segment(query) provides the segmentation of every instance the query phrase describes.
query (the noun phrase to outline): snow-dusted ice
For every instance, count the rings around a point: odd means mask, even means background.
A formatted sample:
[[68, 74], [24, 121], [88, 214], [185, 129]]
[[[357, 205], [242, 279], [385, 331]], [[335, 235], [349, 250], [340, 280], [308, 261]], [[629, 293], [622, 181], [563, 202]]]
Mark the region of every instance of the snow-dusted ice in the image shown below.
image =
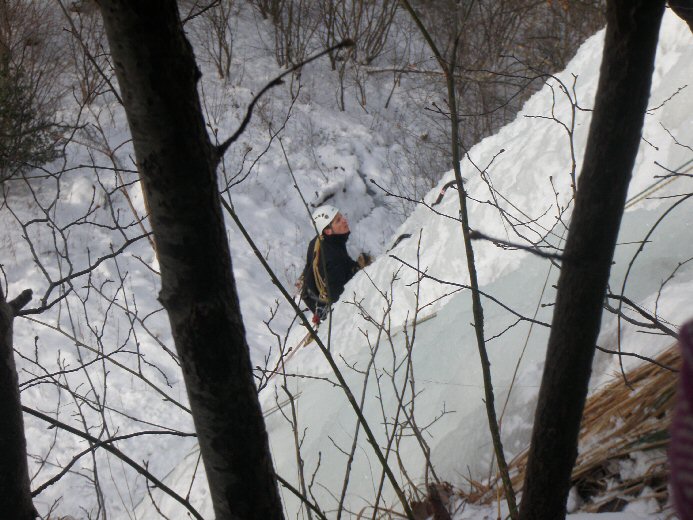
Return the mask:
[[[459, 206], [456, 192], [450, 189], [435, 212], [421, 205], [394, 233], [386, 248], [401, 234], [411, 235], [348, 283], [341, 302], [335, 306], [330, 332], [324, 323], [319, 334], [329, 345], [356, 397], [361, 396], [365, 370], [378, 338], [378, 329], [364, 315], [389, 328], [393, 347], [382, 336], [376, 358], [380, 384], [372, 373], [367, 382], [365, 412], [383, 447], [387, 443], [381, 426], [395, 415], [397, 395], [389, 375], [393, 366], [405, 359], [405, 338], [411, 339], [414, 316], [422, 323], [416, 327], [411, 362], [416, 388], [416, 419], [420, 426], [434, 422], [424, 435], [437, 476], [465, 489], [467, 478], [482, 480], [495, 470], [483, 401], [481, 371], [472, 326], [470, 294], [454, 285], [468, 282], [460, 225], [455, 219]], [[678, 264], [693, 256], [690, 224], [693, 220], [690, 204], [683, 203], [659, 224], [624, 278], [640, 242], [672, 203], [671, 196], [691, 192], [690, 178], [657, 184], [658, 190], [644, 199], [637, 196], [668, 172], [655, 163], [673, 170], [692, 163], [689, 135], [693, 135], [693, 96], [687, 88], [672, 98], [678, 87], [687, 84], [693, 62], [693, 40], [685, 24], [667, 13], [663, 24], [648, 114], [612, 272], [611, 291], [625, 294], [675, 327], [693, 314], [689, 299], [693, 291], [693, 269], [684, 265], [659, 293], [663, 282]], [[528, 101], [516, 121], [471, 149], [461, 166], [473, 204], [469, 215], [472, 227], [490, 236], [517, 242], [517, 238], [488, 203], [492, 195], [477, 169], [483, 169], [490, 183], [510, 201], [501, 205], [514, 215], [524, 214], [534, 222], [522, 230], [533, 240], [551, 230], [547, 240], [558, 247], [564, 237], [564, 226], [555, 224], [558, 206], [568, 207], [571, 194], [568, 134], [549, 115], [554, 93], [554, 118], [570, 125], [570, 102], [589, 109], [596, 91], [603, 36], [601, 32], [587, 41], [559, 78], [567, 86], [571, 98], [553, 81]], [[286, 371], [314, 378], [287, 377], [287, 388], [297, 399], [298, 419], [303, 437], [301, 448], [307, 480], [315, 473], [314, 495], [327, 511], [337, 506], [348, 457], [334, 447], [349, 452], [357, 421], [341, 390], [325, 380], [335, 380], [320, 351], [313, 343], [294, 354]], [[502, 437], [509, 461], [527, 447], [548, 333], [546, 326], [522, 322], [488, 344], [498, 413], [503, 417]], [[549, 324], [558, 271], [548, 261], [528, 253], [502, 249], [488, 242], [475, 242], [475, 254], [482, 290], [521, 315]], [[373, 502], [380, 473], [378, 463], [361, 430], [345, 504], [348, 511], [359, 512]], [[272, 413], [266, 418], [276, 469], [282, 475], [296, 475], [296, 458], [290, 425], [280, 413]], [[641, 333], [638, 328], [622, 320], [620, 334], [623, 350], [653, 357], [673, 339]], [[392, 467], [404, 469], [415, 484], [423, 483], [426, 466], [418, 441], [410, 435], [399, 442], [400, 461], [391, 456]], [[570, 519], [636, 520], [667, 517], [646, 496], [619, 513], [570, 513]], [[493, 337], [515, 323], [517, 316], [485, 298], [486, 337]], [[618, 361], [612, 356], [597, 353], [591, 387], [598, 388], [618, 373]], [[577, 111], [573, 138], [579, 167], [586, 140], [590, 112]], [[613, 315], [605, 314], [599, 343], [603, 348], [616, 349], [617, 325]], [[287, 399], [278, 378], [260, 394], [266, 410]], [[456, 520], [495, 518], [495, 507], [464, 506], [455, 516]], [[430, 205], [453, 175], [450, 171], [424, 199]], [[354, 238], [374, 231], [369, 219], [367, 227], [354, 218]], [[284, 490], [289, 517], [293, 517], [300, 504]], [[339, 202], [345, 214], [361, 215], [361, 207], [352, 210], [347, 196]], [[296, 345], [306, 331], [298, 326], [287, 343]], [[386, 483], [386, 503], [398, 507], [393, 492]], [[448, 284], [424, 278], [417, 283], [417, 270]], [[182, 479], [190, 470], [184, 463], [176, 472]], [[626, 370], [639, 362], [625, 357]], [[511, 379], [519, 366], [509, 398]]]
[[[483, 482], [495, 469], [484, 406], [481, 370], [473, 331], [467, 268], [458, 215], [457, 191], [450, 189], [435, 210], [420, 204], [404, 222], [391, 201], [368, 181], [390, 182], [389, 157], [397, 148], [357, 117], [357, 110], [334, 115], [317, 102], [296, 102], [283, 142], [300, 188], [312, 203], [325, 194], [349, 217], [352, 229], [349, 246], [353, 256], [364, 249], [378, 255], [375, 262], [349, 282], [328, 323], [319, 330], [357, 399], [365, 396], [364, 412], [383, 447], [401, 395], [414, 402], [416, 424], [425, 428], [421, 438], [408, 434], [397, 441], [398, 457], [391, 453], [388, 460], [406, 490], [431, 476], [421, 444], [425, 444], [437, 477], [467, 491], [469, 479]], [[693, 180], [683, 177], [656, 186], [660, 189], [643, 199], [637, 196], [670, 170], [693, 164], [693, 94], [688, 86], [693, 70], [693, 38], [686, 25], [667, 11], [662, 27], [651, 97], [611, 277], [611, 291], [623, 294], [675, 327], [692, 316], [693, 266], [692, 204], [684, 201], [656, 226], [642, 252], [630, 265], [641, 241], [680, 194], [693, 191]], [[493, 198], [489, 185], [506, 198], [498, 204], [527, 223], [519, 229], [530, 240], [546, 236], [545, 245], [561, 246], [565, 229], [556, 216], [568, 222], [571, 208], [569, 136], [559, 122], [571, 125], [571, 103], [590, 109], [596, 89], [604, 32], [590, 38], [559, 77], [567, 92], [553, 79], [527, 102], [515, 121], [470, 149], [461, 166], [471, 199], [470, 226], [486, 235], [513, 242], [522, 241], [489, 203]], [[474, 245], [484, 305], [488, 350], [507, 460], [511, 460], [527, 447], [547, 340], [558, 270], [547, 259], [477, 240]], [[286, 367], [288, 378], [275, 377], [261, 394], [276, 472], [298, 487], [294, 434], [285, 416], [274, 407], [295, 396], [306, 480], [312, 482], [311, 493], [330, 518], [339, 503], [346, 466], [357, 425], [356, 418], [318, 347], [313, 342], [294, 354]], [[290, 286], [299, 275], [312, 227], [280, 150], [259, 160], [256, 171], [230, 192], [235, 208], [280, 279]], [[274, 329], [281, 334], [291, 322], [291, 312], [231, 222], [229, 238], [254, 365], [264, 365], [263, 356], [277, 353], [276, 341], [264, 324], [275, 301], [280, 301]], [[171, 437], [132, 447], [134, 459], [142, 460], [171, 487], [186, 495], [193, 473], [198, 472], [189, 500], [206, 519], [213, 515], [194, 440]], [[135, 377], [114, 373], [109, 380], [121, 408], [139, 413], [145, 406], [147, 420], [192, 432], [191, 419], [157, 396], [142, 398], [143, 386]], [[382, 470], [362, 430], [359, 434], [344, 508], [354, 515], [374, 502]], [[599, 345], [614, 350], [619, 336], [623, 350], [652, 357], [673, 342], [670, 337], [645, 334], [629, 323], [605, 313]], [[141, 478], [132, 478], [128, 485], [108, 495], [112, 518], [157, 518]], [[12, 294], [43, 281], [26, 261], [17, 227], [8, 226], [0, 236], [3, 249], [12, 248], [14, 259], [4, 259]], [[646, 496], [620, 513], [570, 513], [570, 520], [647, 520], [667, 518], [672, 512], [659, 513]], [[155, 308], [156, 277], [141, 263], [132, 263], [128, 287], [140, 305]], [[20, 319], [15, 324], [15, 347], [32, 353], [36, 333], [60, 346], [65, 337]], [[56, 497], [63, 496], [59, 511], [80, 517], [79, 500], [67, 485], [83, 486], [78, 478], [37, 497], [36, 504], [45, 510]], [[617, 358], [597, 353], [591, 387], [600, 388], [619, 371]], [[576, 111], [573, 137], [579, 173], [591, 112]], [[91, 196], [90, 171], [76, 173], [67, 198], [79, 206]], [[460, 503], [455, 520], [495, 519], [496, 504], [482, 506]], [[185, 392], [175, 365], [161, 353], [151, 359], [162, 362], [172, 386], [166, 391], [185, 404]], [[28, 451], [51, 443], [51, 433], [38, 421], [27, 419]], [[248, 60], [246, 73], [259, 85], [274, 73], [268, 61]], [[185, 517], [179, 504], [153, 489], [159, 510], [170, 518]], [[23, 401], [38, 408], [55, 390], [35, 386], [23, 392]], [[81, 242], [106, 249], [111, 237], [97, 228]], [[240, 146], [260, 147], [267, 131], [251, 128]], [[170, 338], [163, 313], [149, 321], [155, 337]], [[301, 504], [288, 491], [282, 490], [288, 518], [295, 518]], [[423, 200], [429, 206], [454, 175], [448, 171]], [[125, 141], [123, 114], [115, 112], [111, 139]], [[295, 323], [285, 344], [296, 346], [306, 331]], [[251, 98], [250, 87], [229, 87], [241, 104]], [[382, 501], [396, 510], [399, 506], [387, 480]], [[217, 121], [222, 131], [233, 129], [237, 121], [225, 114]], [[156, 260], [143, 243], [137, 253], [154, 269]], [[98, 276], [116, 279], [114, 267], [104, 264]], [[105, 327], [113, 342], [121, 341], [117, 326]], [[413, 374], [414, 386], [401, 386], [406, 368]], [[109, 471], [128, 473], [113, 459]], [[307, 69], [302, 80], [319, 84]], [[311, 126], [311, 136], [291, 131]], [[411, 235], [390, 250], [397, 236]], [[640, 361], [624, 358], [626, 370]], [[406, 363], [406, 345], [411, 346], [411, 364]], [[134, 191], [135, 203], [141, 208], [141, 195]], [[374, 352], [374, 365], [364, 374]], [[68, 361], [76, 355], [64, 348]], [[142, 348], [154, 341], [145, 337]], [[314, 169], [316, 157], [323, 170]]]

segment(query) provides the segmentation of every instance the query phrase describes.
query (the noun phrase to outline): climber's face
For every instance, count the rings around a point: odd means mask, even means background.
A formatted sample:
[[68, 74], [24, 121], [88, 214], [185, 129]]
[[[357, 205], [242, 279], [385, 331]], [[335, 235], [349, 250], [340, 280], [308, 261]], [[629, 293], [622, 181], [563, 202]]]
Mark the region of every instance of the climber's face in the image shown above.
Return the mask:
[[337, 213], [337, 214], [330, 224], [324, 231], [324, 235], [340, 235], [345, 234], [350, 232], [348, 221], [341, 213]]

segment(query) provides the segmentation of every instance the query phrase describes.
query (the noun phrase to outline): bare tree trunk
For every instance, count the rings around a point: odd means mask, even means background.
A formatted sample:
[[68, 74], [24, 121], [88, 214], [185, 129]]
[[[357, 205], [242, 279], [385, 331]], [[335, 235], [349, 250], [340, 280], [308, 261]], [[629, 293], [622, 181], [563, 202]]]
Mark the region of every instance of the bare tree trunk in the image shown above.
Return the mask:
[[21, 407], [19, 388], [13, 349], [13, 321], [17, 311], [27, 303], [31, 297], [31, 291], [26, 291], [12, 302], [7, 303], [0, 286], [0, 418], [0, 499], [0, 508], [3, 518], [10, 518], [20, 520], [31, 520], [38, 516], [34, 508], [31, 496], [23, 418]]
[[217, 520], [230, 519], [280, 519], [283, 515], [270, 455], [267, 436], [252, 375], [252, 369], [237, 294], [216, 179], [217, 155], [207, 136], [196, 87], [199, 76], [190, 44], [185, 38], [175, 0], [99, 0], [111, 51], [128, 119], [156, 243], [162, 282], [160, 299], [168, 314], [174, 340], [180, 359]]
[[546, 361], [536, 414], [519, 520], [554, 520], [565, 518], [571, 473], [577, 456], [577, 440], [584, 406], [610, 269], [632, 169], [639, 146], [644, 116], [648, 101], [659, 29], [665, 0], [610, 0], [607, 7], [607, 27], [599, 82], [582, 171], [565, 249]]

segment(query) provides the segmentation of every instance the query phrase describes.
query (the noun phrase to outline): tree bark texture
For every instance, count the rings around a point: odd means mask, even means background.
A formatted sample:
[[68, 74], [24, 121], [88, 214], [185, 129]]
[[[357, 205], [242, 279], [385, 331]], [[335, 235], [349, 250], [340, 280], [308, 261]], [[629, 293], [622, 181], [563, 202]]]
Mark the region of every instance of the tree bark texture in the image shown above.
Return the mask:
[[162, 284], [160, 299], [168, 314], [174, 342], [179, 356], [217, 520], [232, 519], [283, 519], [282, 509], [271, 460], [267, 435], [252, 374], [252, 368], [239, 305], [216, 179], [217, 154], [208, 137], [196, 87], [199, 75], [191, 47], [184, 35], [175, 0], [99, 0], [114, 64], [132, 136], [141, 179], [157, 248]]
[[7, 303], [0, 287], [0, 509], [3, 518], [10, 518], [20, 520], [32, 520], [37, 516], [31, 496], [23, 418], [13, 347], [13, 321], [17, 310], [27, 302], [28, 298], [22, 304], [17, 301]]
[[564, 254], [546, 360], [536, 413], [520, 513], [520, 520], [557, 520], [565, 517], [571, 474], [576, 458], [578, 434], [585, 401], [609, 274], [633, 166], [639, 146], [644, 116], [648, 101], [659, 29], [665, 0], [610, 0], [607, 5], [607, 26], [599, 82], [584, 160]]

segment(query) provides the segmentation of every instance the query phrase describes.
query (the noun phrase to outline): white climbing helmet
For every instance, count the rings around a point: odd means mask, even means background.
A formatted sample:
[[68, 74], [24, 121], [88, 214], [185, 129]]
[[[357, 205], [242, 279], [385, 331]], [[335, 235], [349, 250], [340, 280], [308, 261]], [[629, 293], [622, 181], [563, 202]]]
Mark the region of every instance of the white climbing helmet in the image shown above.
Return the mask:
[[313, 212], [312, 217], [317, 229], [319, 235], [321, 234], [326, 227], [328, 227], [339, 211], [338, 209], [332, 206], [328, 205], [324, 205], [319, 207]]

